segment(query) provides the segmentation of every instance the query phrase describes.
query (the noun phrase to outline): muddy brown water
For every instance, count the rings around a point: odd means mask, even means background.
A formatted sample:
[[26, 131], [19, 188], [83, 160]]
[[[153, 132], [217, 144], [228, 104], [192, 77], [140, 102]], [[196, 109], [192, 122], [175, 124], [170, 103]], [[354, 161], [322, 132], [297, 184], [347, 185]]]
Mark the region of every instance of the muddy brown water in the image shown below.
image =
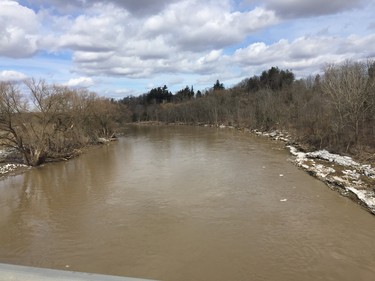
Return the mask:
[[288, 160], [291, 156], [279, 143], [260, 137], [255, 137], [235, 131], [193, 127], [132, 127], [118, 142], [92, 150], [78, 158], [67, 162], [50, 164], [0, 182], [0, 262], [41, 267], [163, 280], [299, 280], [375, 280], [375, 217], [297, 168]]

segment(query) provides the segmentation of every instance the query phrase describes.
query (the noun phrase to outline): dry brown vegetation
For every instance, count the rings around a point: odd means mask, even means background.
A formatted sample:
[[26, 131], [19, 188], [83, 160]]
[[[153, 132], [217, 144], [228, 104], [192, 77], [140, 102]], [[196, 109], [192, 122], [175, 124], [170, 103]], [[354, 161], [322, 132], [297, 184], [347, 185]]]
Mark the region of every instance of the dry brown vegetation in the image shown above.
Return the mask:
[[36, 166], [44, 163], [47, 159], [68, 158], [74, 155], [77, 149], [97, 142], [99, 138], [107, 138], [113, 135], [120, 121], [126, 118], [126, 108], [108, 99], [102, 98], [85, 90], [74, 90], [66, 87], [48, 84], [44, 81], [37, 81], [32, 79], [25, 81], [22, 85], [5, 82], [0, 82], [0, 145], [15, 148], [22, 156], [23, 160], [27, 165]]
[[191, 93], [177, 99], [173, 96], [166, 99], [150, 99], [148, 94], [136, 98], [130, 97], [124, 98], [121, 102], [128, 105], [133, 115], [133, 121], [160, 121], [168, 123], [178, 122], [190, 124], [207, 124], [218, 125], [223, 124], [253, 129], [266, 130], [276, 129], [286, 130], [294, 135], [300, 142], [314, 149], [325, 148], [333, 152], [357, 155], [361, 153], [369, 152], [367, 156], [372, 157], [375, 147], [375, 63], [371, 61], [361, 62], [345, 61], [344, 63], [327, 65], [322, 75], [296, 80], [292, 72], [273, 67], [259, 76], [254, 76], [242, 81], [234, 87], [226, 89], [217, 81], [214, 87], [203, 93]]

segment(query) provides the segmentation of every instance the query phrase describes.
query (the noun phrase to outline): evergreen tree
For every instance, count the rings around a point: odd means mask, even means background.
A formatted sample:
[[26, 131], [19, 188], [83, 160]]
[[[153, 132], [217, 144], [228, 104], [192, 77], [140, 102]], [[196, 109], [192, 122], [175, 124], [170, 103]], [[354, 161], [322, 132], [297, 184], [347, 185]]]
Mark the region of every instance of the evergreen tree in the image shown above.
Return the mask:
[[213, 90], [216, 91], [220, 90], [224, 90], [225, 88], [222, 82], [221, 84], [219, 80], [217, 80], [213, 87]]

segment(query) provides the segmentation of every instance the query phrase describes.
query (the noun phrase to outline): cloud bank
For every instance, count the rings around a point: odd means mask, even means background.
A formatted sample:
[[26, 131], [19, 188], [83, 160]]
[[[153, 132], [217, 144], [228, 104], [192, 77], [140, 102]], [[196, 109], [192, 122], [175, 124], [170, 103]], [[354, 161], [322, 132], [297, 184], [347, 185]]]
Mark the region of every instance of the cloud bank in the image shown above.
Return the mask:
[[[43, 63], [39, 60], [57, 59], [65, 66], [64, 77], [59, 77], [66, 85], [90, 87], [98, 86], [92, 81], [115, 81], [126, 81], [131, 84], [129, 79], [138, 79], [144, 81], [145, 85], [153, 84], [162, 79], [167, 83], [184, 86], [188, 83], [201, 83], [218, 78], [233, 81], [255, 74], [271, 66], [286, 67], [301, 76], [319, 71], [324, 63], [352, 59], [366, 59], [374, 57], [374, 21], [372, 16], [375, 6], [374, 1], [349, 0], [345, 1], [332, 1], [272, 0], [268, 1], [248, 0], [199, 1], [195, 0], [119, 1], [81, 0], [53, 1], [40, 0], [32, 1], [26, 0], [20, 1], [2, 0], [0, 4], [0, 57], [28, 64], [27, 70], [20, 67], [20, 63], [8, 63], [1, 71], [15, 71], [30, 76], [40, 75], [38, 71]], [[114, 92], [134, 92], [134, 89], [115, 88]], [[50, 73], [58, 72], [51, 68]]]

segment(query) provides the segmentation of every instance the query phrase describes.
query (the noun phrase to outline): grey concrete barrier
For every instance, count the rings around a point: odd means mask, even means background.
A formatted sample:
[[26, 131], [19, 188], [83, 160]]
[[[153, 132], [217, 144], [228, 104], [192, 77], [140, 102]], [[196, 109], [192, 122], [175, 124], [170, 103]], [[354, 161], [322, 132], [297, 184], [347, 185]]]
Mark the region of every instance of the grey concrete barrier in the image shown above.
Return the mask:
[[66, 281], [152, 281], [150, 280], [126, 277], [114, 276], [107, 275], [76, 272], [61, 270], [49, 269], [7, 264], [0, 263], [0, 281]]

